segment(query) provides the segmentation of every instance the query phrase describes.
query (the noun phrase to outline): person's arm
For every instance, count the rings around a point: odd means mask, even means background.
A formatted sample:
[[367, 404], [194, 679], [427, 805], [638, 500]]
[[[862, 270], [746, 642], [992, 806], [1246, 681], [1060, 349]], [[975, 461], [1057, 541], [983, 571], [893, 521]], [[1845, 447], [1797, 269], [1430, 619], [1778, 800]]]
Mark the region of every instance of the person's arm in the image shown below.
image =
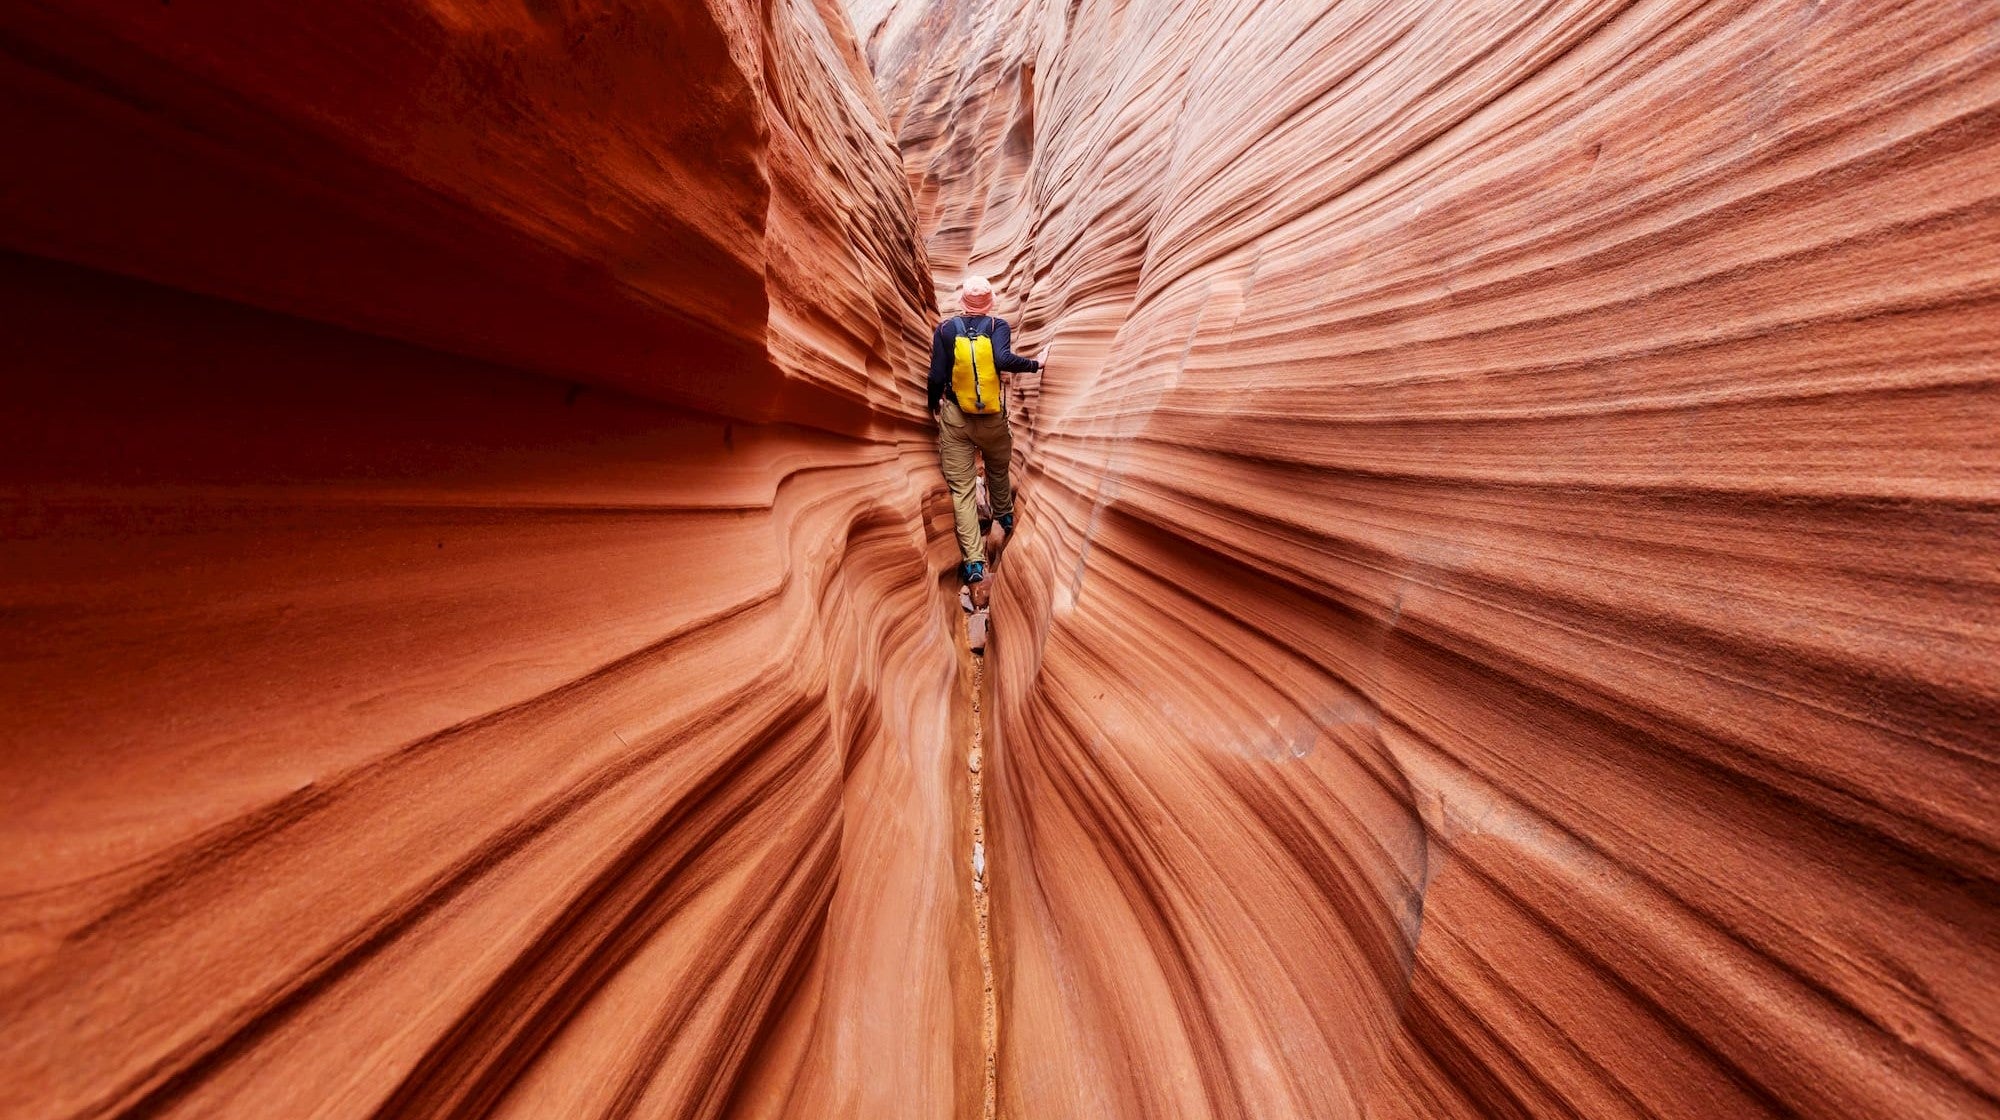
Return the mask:
[[935, 330], [927, 384], [927, 407], [929, 412], [937, 413], [949, 382], [953, 358], [950, 338], [943, 323]]
[[1010, 346], [1010, 328], [1005, 320], [995, 319], [992, 337], [996, 364], [1000, 370], [1008, 372], [1031, 372], [1038, 371], [1043, 367], [1039, 361], [1014, 354]]

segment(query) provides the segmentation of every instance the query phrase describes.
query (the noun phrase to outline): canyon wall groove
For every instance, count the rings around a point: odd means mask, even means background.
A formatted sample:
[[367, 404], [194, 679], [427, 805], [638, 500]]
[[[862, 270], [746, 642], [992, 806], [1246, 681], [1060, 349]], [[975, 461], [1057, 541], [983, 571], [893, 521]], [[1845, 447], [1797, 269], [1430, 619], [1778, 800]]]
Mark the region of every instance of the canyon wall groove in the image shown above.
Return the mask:
[[2000, 857], [2000, 612], [2000, 363], [2000, 18], [1976, 3], [1641, 0], [1272, 3], [855, 0], [851, 7], [897, 135], [939, 291], [968, 269], [995, 277], [1023, 352], [1057, 355], [1018, 413], [1024, 522], [996, 600], [996, 731], [989, 783], [1003, 975], [1002, 1109], [1009, 1116], [2000, 1116]]
[[843, 13], [811, 3], [145, 3], [12, 4], [0, 18], [0, 131], [9, 146], [0, 210], [0, 296], [9, 335], [0, 465], [0, 1116], [940, 1116], [978, 1099], [977, 964], [960, 924], [971, 905], [954, 838], [953, 652], [931, 580], [949, 546], [912, 371], [932, 301], [896, 156]]
[[[0, 11], [0, 304], [10, 329], [0, 479], [0, 1116], [941, 1117], [983, 1110], [983, 962], [997, 995], [997, 1111], [1009, 1117], [2000, 1117], [2000, 821], [1994, 728], [2000, 727], [2000, 26], [1975, 0], [1451, 0], [1445, 3], [862, 0], [428, 0], [424, 3], [36, 0]], [[939, 290], [970, 267], [996, 276], [1024, 352], [1057, 349], [1016, 407], [1023, 522], [1002, 569], [979, 712], [960, 682], [950, 534], [918, 373]], [[986, 895], [965, 874], [966, 738], [979, 718]]]

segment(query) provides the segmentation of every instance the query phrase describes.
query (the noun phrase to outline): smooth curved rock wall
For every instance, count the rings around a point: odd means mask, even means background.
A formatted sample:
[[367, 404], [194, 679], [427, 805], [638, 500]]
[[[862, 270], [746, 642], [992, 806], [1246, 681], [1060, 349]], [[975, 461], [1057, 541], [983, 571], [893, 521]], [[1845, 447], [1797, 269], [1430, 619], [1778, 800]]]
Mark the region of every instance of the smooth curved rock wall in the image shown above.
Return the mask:
[[1594, 3], [888, 3], [853, 6], [905, 163], [940, 290], [967, 266], [994, 276], [1025, 353], [1053, 345], [1055, 362], [1019, 408], [1024, 523], [995, 599], [999, 745], [991, 773], [1004, 1113], [1015, 1116], [1765, 1116], [1958, 1118], [2000, 1115], [2000, 785], [1995, 769], [2000, 710], [2000, 16], [1982, 3]]
[[940, 1116], [978, 1098], [976, 976], [964, 879], [953, 864], [952, 645], [932, 577], [951, 547], [921, 519], [940, 491], [909, 368], [931, 301], [897, 162], [843, 14], [808, 3], [97, 3], [79, 0], [0, 13], [0, 246], [7, 402], [0, 425], [0, 1117]]

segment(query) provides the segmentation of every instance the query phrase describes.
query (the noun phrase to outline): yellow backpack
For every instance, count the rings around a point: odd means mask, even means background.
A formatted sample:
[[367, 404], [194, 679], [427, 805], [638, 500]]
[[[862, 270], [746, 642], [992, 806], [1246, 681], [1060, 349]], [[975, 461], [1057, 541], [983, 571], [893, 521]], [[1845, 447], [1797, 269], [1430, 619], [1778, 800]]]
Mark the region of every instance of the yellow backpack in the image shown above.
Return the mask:
[[[991, 340], [986, 331], [972, 332], [962, 316], [952, 320], [958, 332], [954, 345], [952, 384], [955, 399], [962, 412], [969, 414], [994, 414], [1002, 411], [1002, 392]], [[990, 317], [983, 317], [989, 332], [993, 321]]]

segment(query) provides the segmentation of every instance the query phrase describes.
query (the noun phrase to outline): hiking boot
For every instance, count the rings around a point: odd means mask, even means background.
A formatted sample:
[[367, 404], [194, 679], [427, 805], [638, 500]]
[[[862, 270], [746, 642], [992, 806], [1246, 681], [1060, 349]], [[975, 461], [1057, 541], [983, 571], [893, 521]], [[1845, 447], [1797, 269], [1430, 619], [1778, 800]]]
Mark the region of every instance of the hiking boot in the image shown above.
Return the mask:
[[962, 566], [962, 578], [964, 583], [968, 585], [980, 583], [986, 579], [985, 564], [981, 561], [967, 561]]
[[1014, 533], [1015, 523], [1014, 513], [1010, 512], [998, 517], [997, 521], [1002, 528], [1004, 534], [1009, 538]]

